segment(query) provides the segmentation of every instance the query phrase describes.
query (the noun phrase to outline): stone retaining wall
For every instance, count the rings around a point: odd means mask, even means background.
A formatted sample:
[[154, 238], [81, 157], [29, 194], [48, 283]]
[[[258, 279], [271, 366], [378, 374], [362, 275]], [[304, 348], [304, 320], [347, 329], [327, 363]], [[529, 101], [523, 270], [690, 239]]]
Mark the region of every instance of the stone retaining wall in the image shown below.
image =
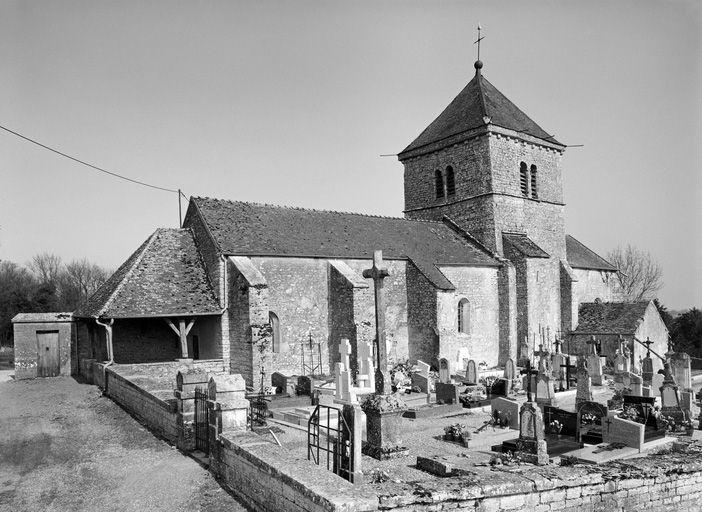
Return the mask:
[[379, 497], [379, 510], [391, 510], [395, 512], [421, 511], [462, 510], [498, 512], [512, 510], [528, 510], [536, 512], [558, 511], [669, 511], [702, 509], [702, 445], [693, 450], [616, 462], [601, 466], [585, 466], [553, 468], [538, 468], [525, 466], [526, 470], [506, 471], [498, 470], [491, 473], [489, 480], [471, 481], [470, 477], [452, 478], [386, 487]]
[[147, 391], [131, 382], [111, 368], [108, 367], [105, 372], [106, 393], [109, 397], [127, 410], [152, 431], [172, 443], [176, 442], [178, 436], [176, 407], [174, 402], [167, 402], [158, 398]]
[[251, 432], [222, 433], [210, 458], [210, 470], [221, 478], [221, 482], [255, 510], [275, 512], [326, 512], [333, 511], [356, 512], [377, 510], [378, 501], [374, 493], [357, 487], [322, 467], [304, 459], [299, 459], [289, 452]]

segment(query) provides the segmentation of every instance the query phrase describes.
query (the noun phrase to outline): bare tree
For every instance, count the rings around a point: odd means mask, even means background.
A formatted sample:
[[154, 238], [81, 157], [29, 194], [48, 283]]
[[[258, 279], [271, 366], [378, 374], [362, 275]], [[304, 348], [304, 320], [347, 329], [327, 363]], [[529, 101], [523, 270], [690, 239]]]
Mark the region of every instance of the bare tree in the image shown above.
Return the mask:
[[29, 263], [28, 266], [40, 282], [56, 285], [63, 268], [61, 257], [51, 253], [45, 252], [40, 254], [35, 255]]
[[663, 284], [661, 267], [651, 256], [648, 252], [629, 245], [624, 249], [619, 247], [608, 253], [607, 260], [620, 270], [617, 275], [621, 295], [623, 300], [633, 302], [654, 299]]
[[88, 261], [85, 258], [81, 260], [75, 260], [65, 265], [65, 272], [61, 280], [60, 291], [62, 302], [67, 304], [68, 309], [74, 309], [83, 302], [107, 279], [108, 275], [107, 271], [101, 267]]

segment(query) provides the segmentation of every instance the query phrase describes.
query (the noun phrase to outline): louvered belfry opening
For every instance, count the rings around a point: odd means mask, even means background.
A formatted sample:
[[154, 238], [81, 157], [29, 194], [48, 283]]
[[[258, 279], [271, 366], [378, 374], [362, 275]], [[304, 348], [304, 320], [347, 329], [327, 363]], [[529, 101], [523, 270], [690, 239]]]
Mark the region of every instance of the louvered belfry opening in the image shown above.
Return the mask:
[[523, 196], [528, 197], [529, 193], [529, 174], [528, 169], [526, 163], [522, 162], [520, 164], [520, 184], [521, 192]]

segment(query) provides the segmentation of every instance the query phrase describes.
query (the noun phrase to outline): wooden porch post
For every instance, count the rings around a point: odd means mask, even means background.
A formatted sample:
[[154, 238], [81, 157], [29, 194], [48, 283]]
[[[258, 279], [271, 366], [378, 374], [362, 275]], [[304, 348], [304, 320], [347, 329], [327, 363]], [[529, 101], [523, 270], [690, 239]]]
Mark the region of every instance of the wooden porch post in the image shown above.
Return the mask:
[[181, 346], [182, 359], [188, 359], [187, 335], [188, 335], [195, 322], [195, 318], [191, 318], [186, 326], [186, 319], [179, 319], [179, 325], [177, 328], [174, 324], [169, 318], [164, 318], [164, 320], [179, 338]]

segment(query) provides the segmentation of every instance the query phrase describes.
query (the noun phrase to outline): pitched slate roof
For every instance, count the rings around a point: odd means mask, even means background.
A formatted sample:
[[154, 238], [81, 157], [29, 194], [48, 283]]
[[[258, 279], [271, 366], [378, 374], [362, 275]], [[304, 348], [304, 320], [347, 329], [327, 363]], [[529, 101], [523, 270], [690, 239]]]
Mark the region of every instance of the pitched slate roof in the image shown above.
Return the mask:
[[453, 286], [437, 267], [442, 265], [499, 266], [500, 262], [443, 223], [328, 211], [315, 210], [203, 198], [192, 198], [192, 202], [200, 212], [221, 252], [228, 255], [261, 256], [315, 257], [334, 259], [371, 259], [374, 250], [382, 250], [385, 259], [410, 259], [428, 279], [441, 289], [453, 289]]
[[500, 92], [483, 76], [476, 62], [476, 73], [474, 77], [434, 121], [409, 145], [398, 155], [401, 159], [404, 153], [441, 141], [455, 135], [487, 125], [488, 123], [515, 131], [524, 133], [557, 145], [562, 145], [538, 125]]
[[635, 333], [640, 323], [643, 319], [647, 308], [650, 302], [625, 303], [605, 302], [582, 303], [579, 307], [579, 323], [574, 333], [598, 333], [631, 334]]
[[134, 318], [139, 317], [218, 314], [222, 312], [211, 286], [191, 232], [187, 229], [157, 229], [128, 259], [88, 300], [74, 315], [80, 317]]
[[523, 234], [503, 233], [503, 242], [506, 242], [523, 255], [528, 258], [549, 258], [549, 255], [527, 236]]
[[603, 258], [570, 235], [566, 235], [566, 255], [569, 265], [573, 268], [612, 271], [616, 272], [618, 269], [608, 262]]

